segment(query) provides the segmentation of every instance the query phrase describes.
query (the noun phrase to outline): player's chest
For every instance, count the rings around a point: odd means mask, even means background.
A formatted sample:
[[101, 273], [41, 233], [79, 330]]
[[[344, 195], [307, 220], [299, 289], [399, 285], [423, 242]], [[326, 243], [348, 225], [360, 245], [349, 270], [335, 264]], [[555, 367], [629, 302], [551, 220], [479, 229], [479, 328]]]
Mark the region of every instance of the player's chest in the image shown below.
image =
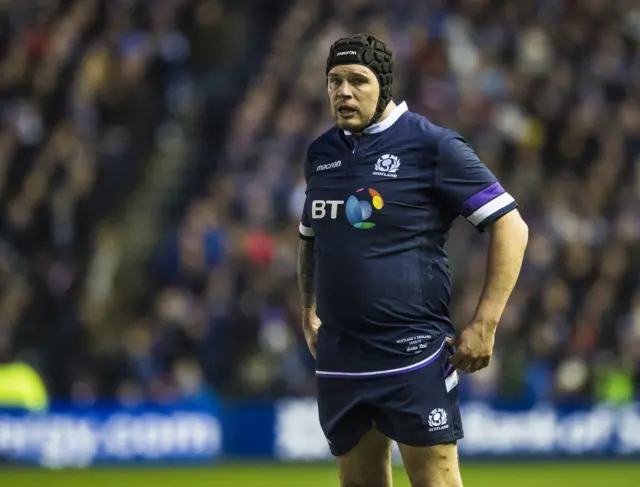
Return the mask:
[[372, 188], [379, 191], [385, 191], [388, 197], [399, 201], [405, 198], [411, 198], [412, 190], [419, 185], [424, 189], [425, 177], [419, 152], [410, 150], [395, 151], [382, 148], [378, 150], [369, 148], [354, 147], [328, 157], [318, 157], [309, 161], [308, 191], [321, 193], [326, 191], [332, 193], [351, 192], [361, 188]]
[[428, 179], [423, 169], [420, 155], [417, 151], [363, 150], [356, 149], [343, 152], [334, 158], [319, 158], [310, 162], [307, 190], [307, 196], [312, 224], [317, 231], [322, 232], [322, 228], [327, 225], [333, 228], [332, 222], [345, 222], [357, 228], [369, 228], [375, 226], [402, 226], [404, 221], [414, 221], [423, 210], [428, 193]]

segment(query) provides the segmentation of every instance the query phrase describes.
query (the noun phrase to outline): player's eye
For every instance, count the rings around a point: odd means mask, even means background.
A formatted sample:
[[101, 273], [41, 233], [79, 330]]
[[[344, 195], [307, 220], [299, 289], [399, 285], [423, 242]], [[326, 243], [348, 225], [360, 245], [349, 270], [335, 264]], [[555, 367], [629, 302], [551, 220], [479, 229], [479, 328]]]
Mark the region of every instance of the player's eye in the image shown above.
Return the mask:
[[367, 83], [367, 80], [362, 78], [355, 78], [353, 82], [354, 82], [355, 85], [359, 86], [363, 85]]
[[330, 87], [334, 88], [338, 86], [339, 86], [339, 80], [336, 78], [331, 78], [329, 82]]

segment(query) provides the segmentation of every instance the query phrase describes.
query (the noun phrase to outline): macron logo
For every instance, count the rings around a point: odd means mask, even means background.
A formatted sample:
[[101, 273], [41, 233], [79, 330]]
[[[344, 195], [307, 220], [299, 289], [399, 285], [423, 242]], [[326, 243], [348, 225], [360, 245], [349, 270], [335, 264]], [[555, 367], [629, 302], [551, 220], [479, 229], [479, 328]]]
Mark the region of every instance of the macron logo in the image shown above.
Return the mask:
[[349, 54], [353, 55], [357, 55], [357, 52], [354, 50], [349, 50], [351, 51], [346, 51], [340, 52], [336, 54], [336, 58], [338, 56], [349, 55]]
[[319, 171], [323, 171], [337, 168], [341, 166], [341, 161], [339, 160], [334, 162], [322, 165], [319, 165], [316, 170]]

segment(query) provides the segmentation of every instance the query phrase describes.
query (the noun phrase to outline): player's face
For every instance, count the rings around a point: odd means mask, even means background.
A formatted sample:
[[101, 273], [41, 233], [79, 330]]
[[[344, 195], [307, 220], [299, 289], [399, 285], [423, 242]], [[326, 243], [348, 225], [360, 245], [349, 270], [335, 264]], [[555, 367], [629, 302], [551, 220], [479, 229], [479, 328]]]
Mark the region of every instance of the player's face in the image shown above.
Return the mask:
[[337, 126], [341, 129], [359, 133], [369, 123], [375, 112], [380, 89], [376, 76], [369, 68], [359, 65], [343, 65], [334, 67], [328, 74], [328, 91], [331, 107], [331, 112]]

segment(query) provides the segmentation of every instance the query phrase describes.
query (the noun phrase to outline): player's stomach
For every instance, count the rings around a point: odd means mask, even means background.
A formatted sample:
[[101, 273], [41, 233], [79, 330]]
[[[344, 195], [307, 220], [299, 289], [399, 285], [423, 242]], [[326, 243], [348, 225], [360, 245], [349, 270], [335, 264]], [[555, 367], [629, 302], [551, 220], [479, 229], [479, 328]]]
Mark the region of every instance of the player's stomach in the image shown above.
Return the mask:
[[342, 329], [347, 333], [364, 339], [368, 336], [373, 339], [387, 334], [390, 339], [403, 334], [401, 330], [414, 327], [421, 328], [429, 324], [436, 325], [448, 323], [449, 279], [444, 262], [430, 260], [428, 265], [416, 249], [380, 260], [341, 253], [319, 253], [316, 257], [316, 287], [317, 309], [319, 318], [330, 327]]

